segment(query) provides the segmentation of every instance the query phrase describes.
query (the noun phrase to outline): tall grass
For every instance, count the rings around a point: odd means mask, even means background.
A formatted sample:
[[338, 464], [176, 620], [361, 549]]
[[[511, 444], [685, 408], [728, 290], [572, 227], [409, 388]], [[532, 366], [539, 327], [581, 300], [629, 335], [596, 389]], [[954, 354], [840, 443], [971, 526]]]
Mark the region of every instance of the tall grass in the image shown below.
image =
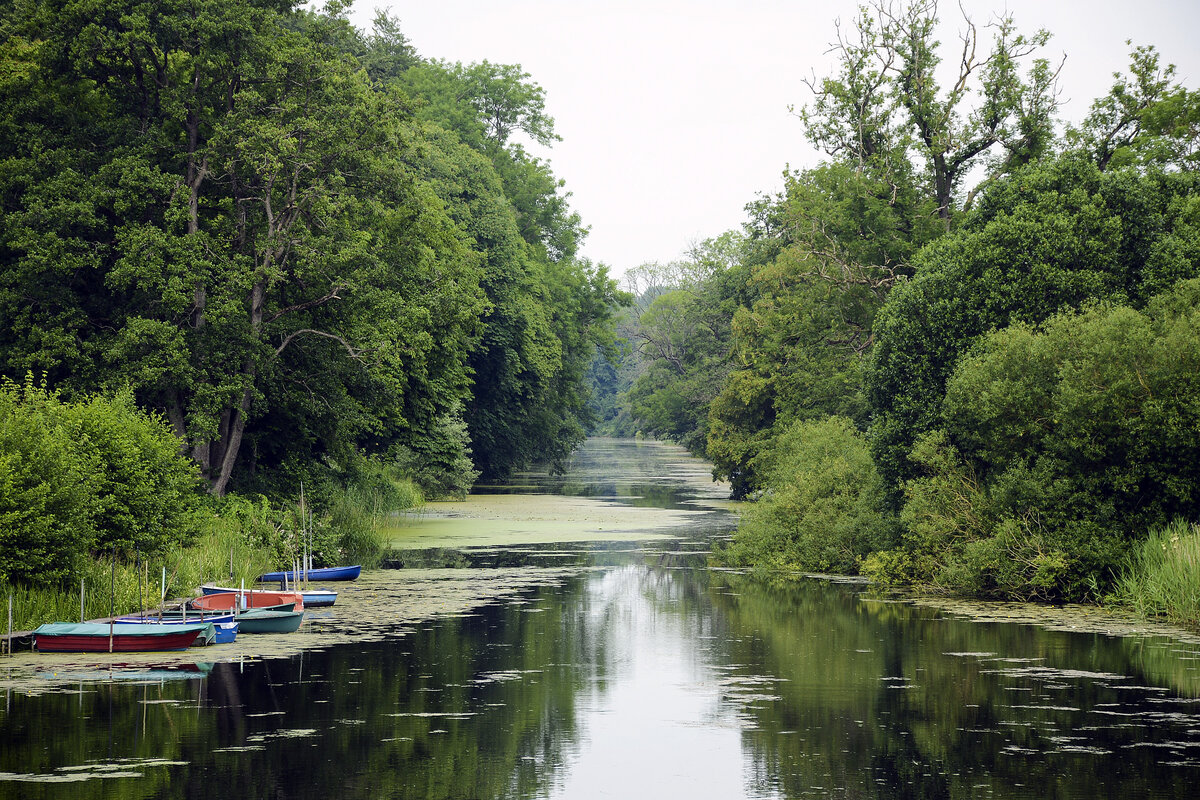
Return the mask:
[[329, 510], [328, 525], [335, 538], [338, 556], [344, 564], [361, 564], [370, 568], [379, 564], [386, 546], [384, 531], [388, 520], [395, 512], [421, 506], [424, 501], [420, 489], [410, 480], [390, 480], [386, 485], [342, 490], [334, 497]]
[[[248, 589], [274, 560], [272, 547], [265, 541], [270, 509], [264, 504], [228, 504], [220, 514], [202, 520], [200, 535], [187, 546], [175, 551], [127, 561], [101, 557], [84, 562], [81, 574], [83, 589], [83, 620], [107, 618], [111, 613], [124, 614], [158, 607], [164, 585], [167, 600], [192, 596], [202, 583], [211, 582], [237, 586], [244, 582]], [[34, 587], [0, 584], [0, 613], [6, 633], [8, 597], [13, 598], [13, 630], [30, 630], [45, 622], [80, 622], [80, 582], [64, 586]]]
[[0, 585], [0, 602], [6, 616], [8, 597], [13, 599], [13, 627], [15, 631], [30, 630], [45, 622], [76, 622], [108, 617], [112, 613], [121, 614], [135, 612], [145, 606], [158, 606], [161, 582], [161, 569], [153, 568], [149, 561], [138, 564], [114, 563], [110, 558], [85, 561], [79, 581], [66, 586], [34, 587], [18, 585]]
[[1117, 581], [1114, 600], [1148, 617], [1159, 617], [1195, 628], [1200, 628], [1200, 525], [1177, 520], [1164, 527], [1152, 531], [1148, 539], [1135, 549], [1126, 568]]
[[[202, 583], [252, 587], [259, 575], [281, 566], [287, 567], [303, 553], [300, 516], [291, 508], [274, 508], [266, 498], [230, 497], [218, 508], [198, 520], [199, 534], [187, 545], [173, 551], [113, 563], [111, 558], [99, 557], [85, 562], [81, 572], [84, 589], [84, 621], [158, 607], [164, 584], [167, 600], [191, 596]], [[411, 481], [390, 476], [385, 480], [335, 492], [326, 512], [314, 522], [315, 565], [360, 564], [370, 567], [378, 565], [386, 543], [382, 531], [394, 511], [418, 506], [424, 502], [419, 488]], [[80, 586], [77, 580], [70, 585], [43, 587], [11, 586], [0, 583], [0, 633], [6, 633], [8, 598], [13, 597], [13, 630], [30, 630], [42, 623], [80, 621]]]

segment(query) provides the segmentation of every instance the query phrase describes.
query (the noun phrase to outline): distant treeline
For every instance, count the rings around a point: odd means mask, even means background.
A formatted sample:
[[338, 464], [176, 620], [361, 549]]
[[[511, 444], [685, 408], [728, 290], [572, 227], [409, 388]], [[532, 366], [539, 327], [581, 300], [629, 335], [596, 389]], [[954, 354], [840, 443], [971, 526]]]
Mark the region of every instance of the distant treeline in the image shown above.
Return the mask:
[[[495, 479], [531, 462], [561, 461], [583, 438], [591, 420], [585, 376], [595, 354], [613, 348], [612, 308], [623, 298], [604, 268], [576, 255], [585, 230], [550, 166], [522, 146], [557, 141], [541, 88], [516, 65], [443, 63], [420, 57], [391, 17], [380, 15], [369, 33], [349, 25], [345, 3], [334, 2], [318, 13], [290, 0], [198, 0], [157, 2], [31, 0], [0, 9], [0, 377], [7, 378], [6, 413], [37, 396], [70, 409], [103, 397], [166, 425], [204, 490], [218, 498], [231, 492], [295, 500], [303, 483], [311, 500], [328, 509], [339, 494], [398, 475], [415, 480], [426, 496], [463, 494], [480, 475]], [[34, 482], [0, 452], [0, 481]], [[154, 527], [162, 542], [176, 541], [183, 529], [159, 535], [176, 517], [166, 512]], [[134, 540], [116, 528], [93, 530], [95, 542]], [[120, 431], [102, 426], [89, 435], [103, 437]]]
[[755, 498], [732, 545], [721, 556], [727, 563], [868, 574], [879, 580], [994, 597], [1061, 600], [1105, 597], [1151, 530], [1200, 518], [1200, 93], [1182, 87], [1153, 47], [1134, 47], [1130, 65], [1078, 126], [1059, 131], [1056, 79], [1062, 66], [1039, 56], [1050, 34], [1021, 35], [1009, 19], [984, 29], [964, 22], [967, 46], [956, 73], [940, 68], [935, 2], [870, 7], [835, 43], [838, 71], [810, 84], [812, 101], [798, 112], [809, 140], [828, 156], [819, 166], [789, 174], [784, 191], [751, 204], [745, 230], [704, 242], [678, 263], [645, 265], [629, 276], [637, 300], [618, 323], [630, 347], [618, 367], [598, 363], [591, 373], [607, 432], [671, 438], [710, 458], [739, 497]]

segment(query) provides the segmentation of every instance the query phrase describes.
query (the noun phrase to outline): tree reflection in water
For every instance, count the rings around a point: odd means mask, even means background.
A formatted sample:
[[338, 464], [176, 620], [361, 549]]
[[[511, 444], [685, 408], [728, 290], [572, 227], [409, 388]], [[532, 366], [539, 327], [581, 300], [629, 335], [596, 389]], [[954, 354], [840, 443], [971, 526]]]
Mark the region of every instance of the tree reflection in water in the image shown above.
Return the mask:
[[[929, 608], [868, 598], [855, 587], [810, 579], [774, 582], [709, 570], [694, 549], [697, 529], [679, 544], [506, 548], [449, 560], [452, 565], [500, 560], [536, 574], [558, 564], [554, 579], [470, 609], [427, 619], [400, 636], [238, 664], [220, 663], [183, 681], [148, 673], [128, 682], [83, 673], [41, 694], [8, 691], [0, 736], [0, 796], [52, 798], [381, 798], [797, 798], [802, 797], [1191, 798], [1200, 765], [1200, 646], [1180, 640], [1047, 630], [1036, 625], [969, 621]], [[689, 488], [711, 500], [696, 464], [669, 447], [593, 442], [568, 476], [545, 480], [575, 487], [661, 485], [660, 503], [689, 507]], [[730, 526], [716, 517], [699, 527], [707, 537]]]

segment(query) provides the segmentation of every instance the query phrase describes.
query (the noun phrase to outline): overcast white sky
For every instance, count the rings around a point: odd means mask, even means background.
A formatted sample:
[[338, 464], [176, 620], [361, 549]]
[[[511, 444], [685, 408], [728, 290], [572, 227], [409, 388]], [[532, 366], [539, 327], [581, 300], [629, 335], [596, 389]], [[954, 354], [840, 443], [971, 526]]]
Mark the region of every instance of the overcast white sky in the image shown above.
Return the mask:
[[[376, 8], [388, 8], [421, 56], [452, 61], [520, 64], [547, 92], [547, 108], [563, 141], [543, 153], [572, 194], [572, 206], [592, 229], [582, 253], [620, 273], [640, 263], [678, 258], [689, 243], [741, 226], [744, 206], [759, 193], [780, 190], [784, 168], [813, 166], [819, 157], [804, 140], [801, 124], [787, 109], [810, 101], [803, 77], [830, 73], [828, 46], [835, 36], [835, 18], [849, 25], [859, 4], [854, 0], [639, 0], [357, 0], [351, 19], [367, 28]], [[1180, 81], [1191, 89], [1200, 88], [1200, 3], [1195, 0], [963, 0], [962, 6], [980, 27], [1006, 8], [1022, 33], [1045, 27], [1054, 35], [1045, 54], [1054, 60], [1068, 55], [1059, 81], [1067, 120], [1084, 117], [1092, 100], [1108, 91], [1114, 71], [1128, 68], [1126, 40], [1156, 46], [1165, 61], [1178, 65]], [[956, 2], [942, 2], [943, 41], [952, 46], [962, 25]], [[953, 46], [946, 48], [945, 59], [955, 59]]]

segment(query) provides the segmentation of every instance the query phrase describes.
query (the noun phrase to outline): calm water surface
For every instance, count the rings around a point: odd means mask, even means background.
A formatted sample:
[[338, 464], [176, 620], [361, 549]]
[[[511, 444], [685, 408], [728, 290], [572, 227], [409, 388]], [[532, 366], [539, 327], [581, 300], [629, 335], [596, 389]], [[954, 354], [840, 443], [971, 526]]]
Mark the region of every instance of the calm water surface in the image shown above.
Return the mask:
[[693, 512], [671, 541], [493, 547], [463, 556], [477, 569], [518, 565], [546, 582], [450, 614], [434, 615], [389, 638], [240, 663], [221, 660], [219, 648], [199, 652], [215, 661], [186, 667], [123, 669], [104, 662], [40, 691], [9, 682], [0, 719], [0, 798], [690, 798], [1194, 798], [1200, 795], [1200, 644], [1186, 636], [1079, 633], [1026, 624], [979, 621], [927, 607], [866, 597], [857, 586], [810, 579], [772, 584], [705, 568], [703, 551], [733, 525], [702, 465], [663, 445], [592, 441], [566, 477], [525, 476], [504, 490], [565, 494]]

